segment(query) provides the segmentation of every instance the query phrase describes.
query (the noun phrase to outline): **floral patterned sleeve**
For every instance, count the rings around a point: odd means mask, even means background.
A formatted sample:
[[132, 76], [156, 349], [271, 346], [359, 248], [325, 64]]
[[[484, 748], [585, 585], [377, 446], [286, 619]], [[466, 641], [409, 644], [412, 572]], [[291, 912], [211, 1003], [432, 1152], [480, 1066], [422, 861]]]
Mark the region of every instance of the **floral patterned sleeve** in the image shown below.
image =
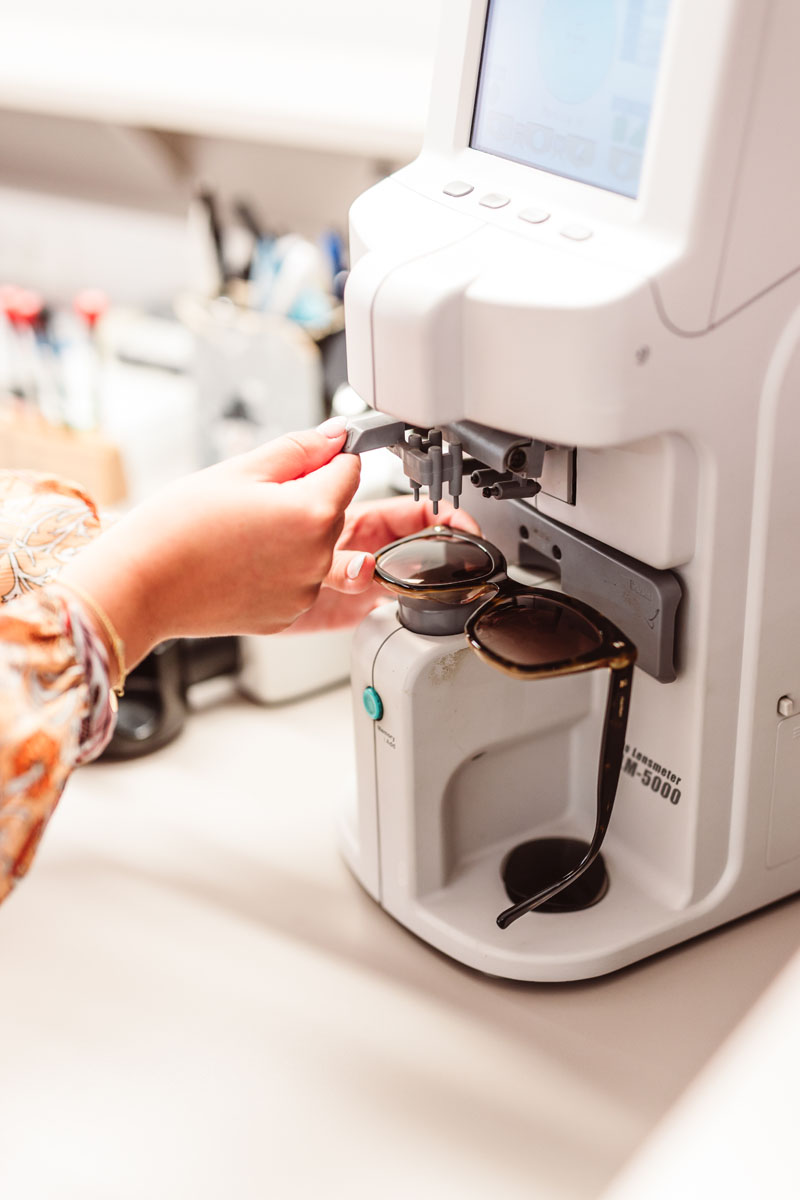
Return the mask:
[[0, 470], [0, 901], [26, 872], [45, 827], [56, 806], [71, 768], [98, 755], [111, 737], [114, 723], [107, 652], [88, 612], [78, 597], [49, 585], [55, 583], [61, 567], [100, 531], [100, 522], [93, 504], [80, 489], [48, 476]]

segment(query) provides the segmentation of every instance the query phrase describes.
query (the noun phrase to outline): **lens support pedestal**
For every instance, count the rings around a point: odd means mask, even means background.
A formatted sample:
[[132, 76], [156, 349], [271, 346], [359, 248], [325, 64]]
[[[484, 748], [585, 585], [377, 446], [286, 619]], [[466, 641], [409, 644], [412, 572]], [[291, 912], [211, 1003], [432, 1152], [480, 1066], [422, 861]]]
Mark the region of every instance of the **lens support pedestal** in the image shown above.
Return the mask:
[[471, 603], [449, 605], [426, 597], [398, 596], [398, 616], [402, 625], [413, 632], [420, 634], [434, 636], [446, 636], [456, 634], [463, 634], [466, 621], [485, 601], [485, 596], [480, 597]]

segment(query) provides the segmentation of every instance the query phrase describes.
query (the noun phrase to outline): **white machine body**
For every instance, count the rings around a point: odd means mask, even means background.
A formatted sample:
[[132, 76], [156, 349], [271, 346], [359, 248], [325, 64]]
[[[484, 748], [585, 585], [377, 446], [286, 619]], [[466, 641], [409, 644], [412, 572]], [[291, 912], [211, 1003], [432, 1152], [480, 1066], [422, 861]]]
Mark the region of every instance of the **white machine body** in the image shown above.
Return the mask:
[[[681, 586], [673, 680], [636, 668], [623, 771], [603, 852], [611, 884], [596, 906], [572, 913], [530, 913], [503, 931], [494, 922], [507, 900], [499, 868], [511, 848], [527, 838], [555, 833], [587, 837], [593, 825], [598, 750], [607, 683], [606, 672], [531, 683], [512, 680], [479, 661], [460, 636], [426, 637], [401, 627], [393, 604], [368, 617], [357, 634], [352, 668], [359, 795], [345, 819], [344, 853], [363, 886], [402, 924], [455, 959], [491, 974], [525, 980], [568, 980], [606, 973], [796, 891], [800, 886], [800, 174], [799, 3], [786, 0], [446, 0], [427, 136], [420, 158], [359, 198], [351, 212], [352, 271], [346, 293], [349, 377], [370, 406], [426, 430], [466, 419], [565, 449], [548, 452], [539, 495], [516, 504], [464, 492], [464, 504], [512, 562], [525, 564], [525, 507], [654, 570], [673, 573]], [[367, 686], [378, 692], [384, 711], [376, 721], [361, 702]], [[573, 453], [574, 479], [567, 488], [559, 463]]]

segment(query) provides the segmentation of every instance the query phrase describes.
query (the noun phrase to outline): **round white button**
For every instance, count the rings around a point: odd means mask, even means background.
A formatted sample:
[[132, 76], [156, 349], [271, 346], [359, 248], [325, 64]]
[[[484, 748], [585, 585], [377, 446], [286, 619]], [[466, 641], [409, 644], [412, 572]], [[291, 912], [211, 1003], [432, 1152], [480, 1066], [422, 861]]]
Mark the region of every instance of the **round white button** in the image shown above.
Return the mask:
[[470, 184], [463, 181], [453, 181], [445, 186], [443, 189], [444, 194], [454, 197], [461, 197], [467, 195], [473, 191], [474, 187]]
[[561, 235], [571, 240], [579, 241], [583, 241], [592, 237], [593, 231], [585, 226], [574, 224], [565, 227], [561, 229]]
[[510, 197], [497, 193], [488, 193], [482, 197], [479, 203], [484, 206], [494, 209], [502, 208], [510, 203]]
[[521, 210], [518, 215], [520, 219], [529, 223], [536, 224], [542, 223], [548, 220], [551, 214], [546, 210], [531, 207]]

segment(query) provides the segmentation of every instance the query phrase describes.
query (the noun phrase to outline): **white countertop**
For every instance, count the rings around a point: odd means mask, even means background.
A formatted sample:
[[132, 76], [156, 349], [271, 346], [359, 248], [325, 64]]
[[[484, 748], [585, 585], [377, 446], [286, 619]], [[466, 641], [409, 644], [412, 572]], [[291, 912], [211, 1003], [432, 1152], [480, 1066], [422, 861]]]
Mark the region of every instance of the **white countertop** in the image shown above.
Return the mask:
[[195, 713], [174, 745], [136, 763], [86, 767], [71, 780], [30, 877], [0, 910], [0, 1028], [0, 1187], [16, 1200], [198, 1200], [326, 1197], [373, 1200], [415, 1197], [581, 1200], [598, 1195], [798, 947], [798, 902], [790, 901], [611, 977], [583, 984], [527, 986], [485, 978], [449, 961], [401, 929], [361, 890], [338, 857], [335, 797], [351, 784], [349, 692], [339, 689], [268, 710], [230, 696]]

